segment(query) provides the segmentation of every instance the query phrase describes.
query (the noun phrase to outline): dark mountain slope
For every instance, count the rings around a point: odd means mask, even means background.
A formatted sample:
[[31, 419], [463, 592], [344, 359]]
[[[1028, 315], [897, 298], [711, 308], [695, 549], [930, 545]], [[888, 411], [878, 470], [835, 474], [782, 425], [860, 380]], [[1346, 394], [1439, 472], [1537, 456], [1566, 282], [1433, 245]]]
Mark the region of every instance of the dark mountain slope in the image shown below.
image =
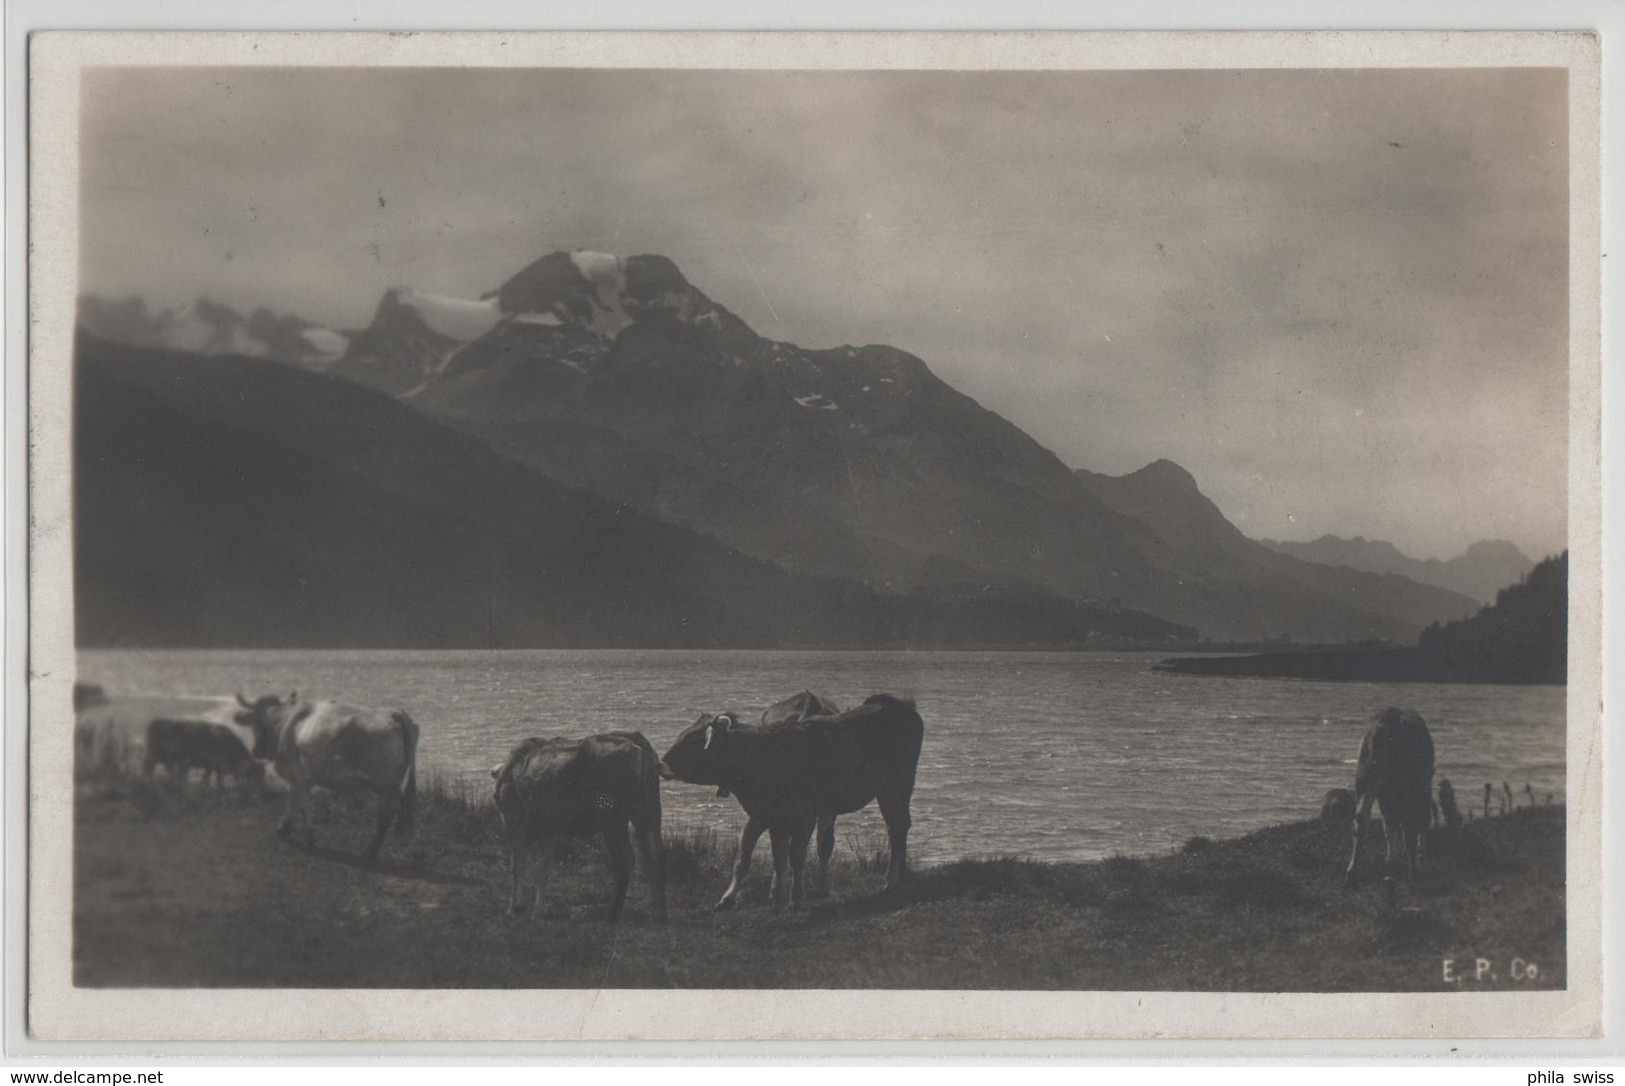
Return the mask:
[[1271, 653], [1248, 656], [1169, 659], [1158, 665], [1157, 670], [1196, 675], [1241, 676], [1375, 682], [1439, 682], [1537, 684], [1564, 684], [1567, 676], [1567, 619], [1568, 553], [1539, 563], [1521, 583], [1502, 589], [1494, 603], [1469, 618], [1424, 630], [1415, 648], [1366, 651]]
[[980, 644], [1080, 644], [1085, 638], [1190, 636], [1145, 615], [1104, 615], [1049, 596], [923, 600], [878, 595], [849, 582], [793, 576], [689, 531], [567, 488], [496, 454], [478, 440], [434, 423], [391, 398], [346, 381], [257, 360], [114, 347], [82, 335], [76, 360], [75, 449], [76, 602], [80, 644], [437, 647], [588, 645], [701, 646]]

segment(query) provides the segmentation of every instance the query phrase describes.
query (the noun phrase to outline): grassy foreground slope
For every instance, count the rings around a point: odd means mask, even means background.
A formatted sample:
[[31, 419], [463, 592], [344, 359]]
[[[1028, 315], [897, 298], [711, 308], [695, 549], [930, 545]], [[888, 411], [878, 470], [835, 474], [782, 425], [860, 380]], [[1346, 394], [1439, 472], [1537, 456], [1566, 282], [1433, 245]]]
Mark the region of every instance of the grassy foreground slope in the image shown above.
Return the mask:
[[[1390, 911], [1382, 905], [1374, 856], [1362, 889], [1340, 893], [1347, 827], [1310, 821], [1277, 826], [1235, 840], [1192, 839], [1179, 853], [1074, 864], [975, 859], [916, 872], [902, 890], [885, 892], [883, 864], [838, 852], [833, 898], [784, 912], [767, 908], [765, 843], [740, 911], [718, 914], [709, 909], [725, 883], [732, 842], [695, 832], [669, 842], [670, 923], [650, 922], [641, 870], [634, 874], [626, 920], [615, 928], [603, 923], [610, 881], [598, 846], [578, 848], [554, 876], [542, 916], [506, 917], [507, 862], [491, 808], [429, 789], [420, 806], [418, 855], [408, 861], [393, 840], [376, 872], [355, 866], [370, 814], [323, 802], [317, 850], [306, 851], [272, 839], [282, 803], [137, 780], [82, 781], [76, 805], [74, 976], [78, 986], [363, 987], [709, 987], [1107, 989], [1314, 991], [1560, 988], [1565, 984], [1564, 808], [1529, 808], [1434, 837], [1436, 860]], [[1513, 956], [1537, 964], [1537, 977], [1515, 980], [1508, 972]], [[1470, 979], [1475, 958], [1494, 961], [1494, 975]], [[1444, 984], [1444, 958], [1469, 979]]]

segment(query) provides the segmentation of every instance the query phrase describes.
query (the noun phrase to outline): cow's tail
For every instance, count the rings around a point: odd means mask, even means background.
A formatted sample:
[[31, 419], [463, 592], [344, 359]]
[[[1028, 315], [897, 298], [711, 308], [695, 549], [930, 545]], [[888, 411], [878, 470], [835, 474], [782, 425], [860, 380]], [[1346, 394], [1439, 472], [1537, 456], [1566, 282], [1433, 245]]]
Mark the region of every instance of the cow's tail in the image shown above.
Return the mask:
[[399, 835], [410, 839], [415, 831], [415, 811], [417, 795], [416, 760], [419, 730], [414, 721], [403, 711], [392, 712], [392, 717], [401, 730], [406, 766], [400, 786], [401, 792], [396, 824], [396, 830]]

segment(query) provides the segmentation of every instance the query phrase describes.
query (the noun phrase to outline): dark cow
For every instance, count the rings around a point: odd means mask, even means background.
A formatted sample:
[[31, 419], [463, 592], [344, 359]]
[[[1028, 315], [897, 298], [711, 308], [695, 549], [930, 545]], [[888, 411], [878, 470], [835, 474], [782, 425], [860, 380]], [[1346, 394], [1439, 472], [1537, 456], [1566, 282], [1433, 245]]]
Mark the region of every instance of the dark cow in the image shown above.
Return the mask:
[[[761, 715], [761, 727], [769, 727], [817, 717], [838, 715], [841, 711], [833, 702], [805, 690], [767, 708]], [[715, 907], [719, 909], [731, 907], [735, 904], [747, 874], [755, 845], [769, 826], [748, 815], [740, 838], [732, 879], [726, 891]], [[818, 866], [813, 895], [817, 897], [827, 897], [829, 892], [828, 871], [835, 845], [835, 814], [820, 814], [817, 819], [816, 847]], [[718, 787], [718, 797], [726, 797], [730, 794], [725, 787]]]
[[1353, 845], [1344, 881], [1345, 889], [1355, 884], [1365, 822], [1375, 801], [1381, 816], [1385, 838], [1387, 863], [1393, 863], [1393, 835], [1397, 830], [1407, 857], [1407, 870], [1412, 876], [1425, 848], [1425, 833], [1431, 821], [1435, 752], [1432, 738], [1421, 716], [1413, 711], [1389, 708], [1379, 713], [1363, 738], [1358, 757], [1355, 784], [1357, 807], [1353, 821]]
[[505, 762], [492, 768], [496, 806], [501, 814], [511, 857], [512, 885], [509, 914], [523, 912], [524, 868], [529, 867], [534, 902], [539, 912], [551, 868], [565, 839], [602, 835], [612, 863], [614, 887], [609, 919], [614, 922], [622, 912], [633, 865], [632, 845], [628, 841], [628, 823], [633, 828], [651, 895], [652, 913], [658, 921], [666, 920], [658, 756], [642, 733], [618, 731], [578, 739], [529, 737], [514, 748]]
[[[830, 717], [817, 716], [767, 727], [742, 726], [732, 715], [702, 716], [679, 735], [662, 762], [662, 775], [691, 783], [720, 786], [736, 795], [750, 819], [766, 826], [772, 843], [775, 871], [771, 892], [775, 906], [800, 903], [807, 847], [818, 817], [856, 811], [877, 799], [888, 830], [890, 853], [887, 886], [897, 885], [906, 872], [910, 804], [924, 728], [913, 702], [879, 693], [852, 710]], [[738, 873], [728, 892], [737, 893]], [[726, 895], [718, 907], [730, 903]]]
[[194, 768], [203, 770], [203, 781], [206, 785], [212, 776], [217, 788], [222, 786], [226, 776], [230, 775], [239, 786], [258, 786], [264, 782], [264, 767], [252, 757], [246, 745], [232, 728], [214, 722], [160, 718], [151, 721], [147, 727], [144, 772], [150, 778], [157, 767], [164, 766], [167, 773], [186, 779]]
[[1332, 788], [1324, 794], [1320, 817], [1323, 822], [1343, 823], [1353, 817], [1356, 811], [1355, 795], [1353, 791], [1343, 788]]
[[239, 693], [236, 722], [254, 730], [256, 758], [272, 760], [276, 771], [290, 786], [288, 806], [276, 832], [284, 838], [293, 833], [296, 819], [302, 823], [306, 846], [313, 847], [316, 841], [310, 813], [310, 790], [314, 785], [335, 791], [369, 790], [377, 794], [378, 804], [374, 837], [361, 859], [365, 865], [372, 865], [393, 822], [410, 849], [413, 837], [416, 796], [416, 754], [420, 730], [406, 712], [363, 709], [331, 701], [301, 701], [296, 691], [284, 700], [272, 694], [250, 702]]

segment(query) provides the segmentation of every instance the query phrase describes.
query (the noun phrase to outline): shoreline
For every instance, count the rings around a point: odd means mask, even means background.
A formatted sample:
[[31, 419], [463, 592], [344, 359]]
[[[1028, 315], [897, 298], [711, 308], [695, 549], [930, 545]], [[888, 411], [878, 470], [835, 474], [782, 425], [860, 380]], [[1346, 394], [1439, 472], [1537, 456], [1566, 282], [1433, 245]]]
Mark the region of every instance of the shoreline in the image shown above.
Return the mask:
[[1370, 849], [1359, 889], [1341, 891], [1349, 826], [1306, 819], [1227, 839], [1190, 838], [1176, 851], [1075, 862], [998, 857], [956, 860], [916, 869], [900, 888], [884, 890], [885, 858], [838, 848], [832, 872], [833, 897], [778, 911], [765, 905], [770, 862], [760, 850], [739, 910], [712, 912], [732, 865], [734, 840], [706, 828], [666, 835], [669, 924], [650, 920], [643, 867], [635, 870], [622, 924], [606, 924], [609, 874], [600, 843], [574, 844], [554, 873], [540, 916], [507, 917], [508, 863], [494, 808], [433, 780], [424, 784], [414, 856], [391, 837], [376, 871], [357, 866], [372, 812], [319, 793], [315, 850], [275, 840], [282, 798], [91, 773], [75, 789], [74, 983], [90, 987], [475, 987], [884, 988], [1250, 991], [1441, 991], [1440, 958], [1517, 952], [1542, 966], [1535, 988], [1564, 986], [1564, 807], [1526, 808], [1433, 836], [1434, 862], [1386, 908], [1380, 889], [1380, 844]]
[[1402, 649], [1275, 652], [1243, 655], [1166, 658], [1150, 668], [1155, 673], [1205, 677], [1246, 678], [1332, 682], [1365, 682], [1463, 685], [1566, 686], [1565, 679], [1553, 680], [1550, 676], [1520, 677], [1482, 670], [1450, 669], [1429, 659], [1413, 648]]

